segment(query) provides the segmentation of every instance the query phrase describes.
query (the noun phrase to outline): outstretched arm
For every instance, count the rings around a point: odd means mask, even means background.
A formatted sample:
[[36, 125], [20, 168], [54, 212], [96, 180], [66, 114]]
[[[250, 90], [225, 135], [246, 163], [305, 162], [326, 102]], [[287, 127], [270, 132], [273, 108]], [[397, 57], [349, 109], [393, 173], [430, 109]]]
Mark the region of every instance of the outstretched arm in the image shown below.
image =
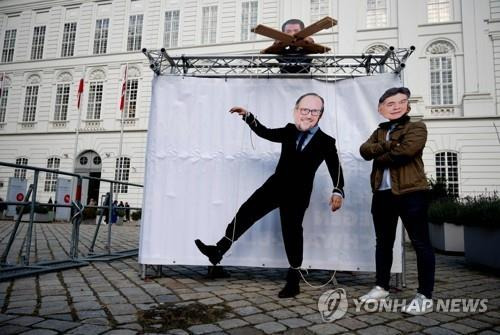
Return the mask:
[[329, 203], [332, 211], [335, 211], [341, 208], [343, 200], [344, 194], [343, 188], [344, 184], [343, 174], [339, 158], [337, 152], [335, 144], [335, 140], [331, 139], [326, 148], [325, 155], [325, 161], [334, 186], [332, 194]]
[[258, 136], [266, 139], [273, 142], [283, 142], [285, 138], [286, 134], [285, 128], [270, 129], [261, 124], [255, 117], [254, 115], [244, 108], [236, 106], [229, 110], [230, 113], [236, 113], [244, 118], [243, 119]]

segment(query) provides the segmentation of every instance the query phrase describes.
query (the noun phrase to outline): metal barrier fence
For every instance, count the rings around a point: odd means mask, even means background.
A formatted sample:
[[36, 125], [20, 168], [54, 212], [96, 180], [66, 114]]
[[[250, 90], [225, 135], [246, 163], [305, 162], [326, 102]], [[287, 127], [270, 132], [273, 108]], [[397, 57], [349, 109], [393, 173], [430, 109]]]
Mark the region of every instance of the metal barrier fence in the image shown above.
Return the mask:
[[[143, 185], [107, 179], [85, 176], [79, 174], [50, 169], [4, 162], [0, 162], [0, 166], [34, 171], [33, 183], [29, 185], [23, 201], [4, 201], [3, 205], [18, 205], [18, 214], [8, 240], [6, 248], [0, 256], [0, 281], [42, 273], [78, 267], [88, 265], [90, 261], [109, 261], [125, 257], [137, 256], [139, 248], [113, 252], [111, 251], [112, 235], [112, 225], [109, 221], [107, 236], [106, 252], [98, 254], [94, 250], [100, 227], [104, 217], [111, 218], [113, 213], [113, 186], [117, 184], [143, 188]], [[49, 208], [72, 208], [71, 225], [71, 233], [69, 253], [69, 257], [62, 260], [46, 261], [30, 263], [30, 258], [34, 228], [35, 206], [45, 206]], [[42, 203], [37, 203], [37, 194], [40, 172], [45, 172], [57, 175], [69, 176], [76, 179], [76, 188], [74, 200], [68, 205], [64, 204]], [[83, 206], [81, 200], [83, 179], [106, 182], [111, 185], [102, 206]], [[100, 213], [89, 249], [86, 255], [79, 252], [80, 226], [82, 219], [82, 214], [85, 208], [93, 208], [100, 209]], [[7, 259], [12, 249], [16, 236], [19, 231], [21, 221], [27, 206], [29, 206], [29, 221], [25, 236], [21, 250], [18, 264], [9, 264]], [[127, 210], [141, 210], [141, 207], [128, 207]]]

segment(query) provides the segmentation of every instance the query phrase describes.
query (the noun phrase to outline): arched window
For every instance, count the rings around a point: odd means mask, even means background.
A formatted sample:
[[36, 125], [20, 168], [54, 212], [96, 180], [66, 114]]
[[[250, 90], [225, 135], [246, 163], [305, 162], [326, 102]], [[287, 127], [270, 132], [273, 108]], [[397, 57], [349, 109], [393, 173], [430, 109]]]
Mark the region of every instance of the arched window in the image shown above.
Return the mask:
[[436, 181], [445, 183], [447, 187], [448, 193], [453, 196], [458, 197], [459, 193], [458, 166], [458, 156], [456, 152], [447, 151], [441, 152], [435, 154], [436, 177]]
[[11, 83], [10, 78], [6, 76], [2, 76], [1, 80], [0, 81], [0, 123], [4, 123], [6, 118], [8, 95]]
[[127, 81], [126, 94], [124, 104], [124, 118], [135, 118], [136, 116], [137, 103], [138, 91], [138, 85], [140, 74], [139, 68], [133, 67], [129, 67], [127, 77]]
[[[123, 157], [119, 157], [116, 159], [115, 174], [115, 180], [118, 181], [128, 182], [129, 180], [130, 168], [130, 158], [121, 156]], [[128, 193], [128, 185], [117, 184], [113, 184], [113, 192], [118, 193]]]
[[453, 88], [453, 82], [454, 78], [453, 73], [453, 58], [455, 51], [454, 45], [447, 41], [436, 41], [429, 46], [426, 50], [427, 55], [429, 55], [430, 86], [431, 100], [431, 105], [450, 105], [454, 103]]
[[28, 78], [27, 83], [25, 94], [25, 101], [24, 105], [22, 121], [25, 122], [34, 122], [36, 115], [37, 103], [39, 87], [41, 81], [39, 75], [33, 75]]
[[[14, 176], [15, 178], [26, 179], [26, 169], [20, 168], [15, 168], [14, 172]], [[28, 165], [28, 158], [23, 157], [19, 157], [18, 159], [17, 157], [15, 164], [20, 165]]]
[[71, 83], [73, 79], [70, 73], [66, 72], [60, 74], [57, 78], [56, 95], [54, 115], [54, 121], [65, 121], [67, 120], [69, 101], [70, 89]]
[[[384, 54], [388, 51], [388, 47], [386, 45], [380, 44], [376, 44], [371, 46], [366, 49], [365, 54]], [[384, 73], [386, 72], [385, 65], [380, 65], [379, 68], [379, 73]]]
[[[56, 192], [57, 178], [58, 175], [54, 173], [47, 172], [46, 175], [44, 191], [47, 192]], [[60, 166], [60, 158], [56, 157], [50, 157], [47, 161], [47, 168], [50, 169], [54, 169], [58, 170]]]
[[89, 88], [87, 110], [87, 120], [99, 120], [101, 115], [102, 102], [103, 96], [103, 89], [104, 81], [106, 78], [105, 72], [101, 69], [97, 69], [92, 72], [89, 77]]

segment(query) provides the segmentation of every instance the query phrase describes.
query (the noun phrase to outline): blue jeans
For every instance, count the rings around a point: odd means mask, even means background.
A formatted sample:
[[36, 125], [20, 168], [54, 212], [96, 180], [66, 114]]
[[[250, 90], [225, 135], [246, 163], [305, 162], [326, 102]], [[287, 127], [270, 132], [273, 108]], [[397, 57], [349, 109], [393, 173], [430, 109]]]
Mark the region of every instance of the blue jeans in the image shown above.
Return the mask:
[[428, 195], [426, 191], [419, 191], [401, 195], [395, 195], [389, 190], [384, 191], [378, 191], [374, 193], [372, 203], [372, 212], [376, 236], [376, 284], [387, 290], [389, 289], [390, 274], [393, 258], [393, 246], [397, 227], [398, 217], [401, 217], [403, 224], [407, 231], [413, 246], [416, 252], [417, 259], [418, 279], [419, 284], [418, 293], [424, 294], [427, 298], [431, 298], [434, 286], [435, 266], [435, 258], [433, 249], [430, 241], [427, 218], [428, 202]]

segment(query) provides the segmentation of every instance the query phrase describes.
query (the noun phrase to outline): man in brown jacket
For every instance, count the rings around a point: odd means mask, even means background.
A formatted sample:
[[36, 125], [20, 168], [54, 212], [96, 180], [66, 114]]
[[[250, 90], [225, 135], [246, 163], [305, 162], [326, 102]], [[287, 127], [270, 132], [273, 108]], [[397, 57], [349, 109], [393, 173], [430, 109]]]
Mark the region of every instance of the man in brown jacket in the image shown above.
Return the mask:
[[389, 121], [380, 124], [367, 141], [360, 146], [360, 154], [366, 160], [373, 160], [371, 183], [373, 194], [371, 210], [376, 234], [376, 286], [368, 293], [359, 299], [363, 302], [372, 302], [385, 299], [389, 294], [390, 271], [392, 266], [393, 247], [398, 220], [400, 216], [416, 252], [419, 287], [416, 295], [409, 305], [403, 307], [404, 312], [416, 315], [431, 312], [433, 304], [432, 293], [434, 284], [435, 260], [433, 249], [430, 242], [427, 219], [428, 198], [427, 193], [428, 186], [424, 170], [422, 154], [427, 138], [427, 131], [424, 122], [411, 122], [408, 114], [410, 110], [409, 102], [410, 90], [404, 87], [395, 87], [386, 91], [379, 99], [379, 113]]

